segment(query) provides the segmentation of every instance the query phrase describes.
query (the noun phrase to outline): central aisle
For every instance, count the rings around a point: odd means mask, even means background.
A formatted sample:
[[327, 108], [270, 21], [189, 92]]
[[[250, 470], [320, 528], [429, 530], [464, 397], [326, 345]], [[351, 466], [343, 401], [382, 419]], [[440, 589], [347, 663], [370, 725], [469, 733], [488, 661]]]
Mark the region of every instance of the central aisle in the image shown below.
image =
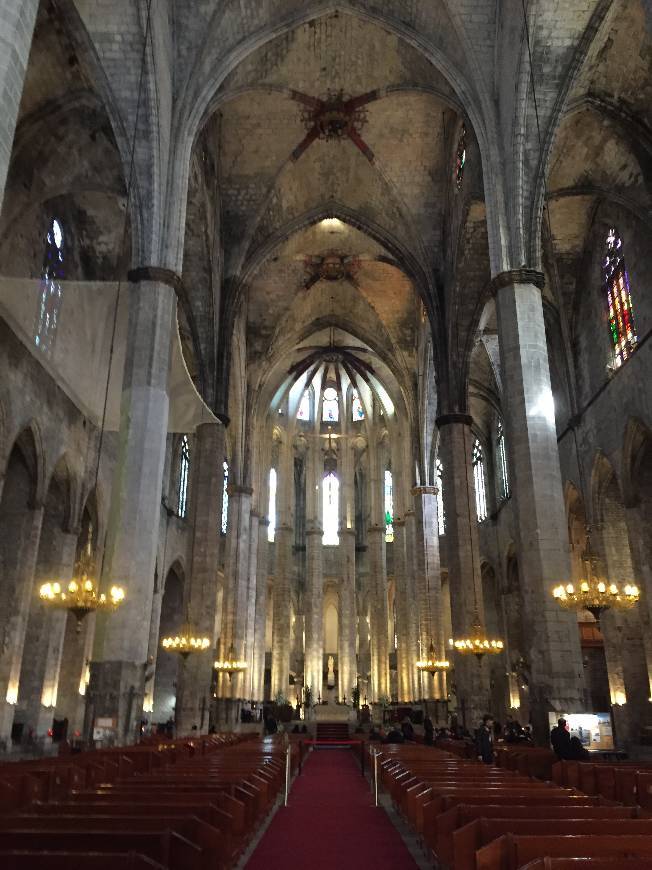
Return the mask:
[[302, 774], [295, 779], [289, 798], [288, 807], [279, 809], [246, 866], [247, 870], [285, 870], [289, 867], [323, 870], [370, 869], [415, 870], [416, 864], [384, 810], [373, 806], [373, 799], [367, 780], [363, 777], [351, 751], [345, 750], [312, 751], [305, 763]]

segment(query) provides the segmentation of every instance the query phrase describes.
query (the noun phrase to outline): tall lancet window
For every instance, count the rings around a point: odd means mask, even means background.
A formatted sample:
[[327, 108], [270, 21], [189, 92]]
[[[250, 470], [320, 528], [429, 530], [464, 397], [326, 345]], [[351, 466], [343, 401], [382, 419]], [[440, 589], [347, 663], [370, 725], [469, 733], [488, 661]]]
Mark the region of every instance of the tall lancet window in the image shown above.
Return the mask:
[[486, 498], [485, 477], [484, 460], [483, 451], [479, 441], [476, 439], [473, 450], [472, 461], [474, 478], [477, 520], [480, 522], [487, 518], [487, 505]]
[[34, 340], [37, 347], [46, 352], [51, 350], [54, 342], [62, 299], [62, 290], [60, 282], [63, 278], [64, 248], [64, 237], [62, 227], [58, 220], [52, 219], [47, 232], [43, 264], [41, 276], [41, 285]]
[[229, 468], [226, 458], [223, 462], [223, 488], [222, 503], [221, 526], [221, 533], [226, 534], [228, 522], [228, 511], [229, 501], [228, 490]]
[[327, 387], [323, 393], [322, 416], [322, 422], [337, 422], [339, 419], [339, 407], [337, 391], [332, 387]]
[[497, 460], [499, 477], [500, 493], [502, 499], [507, 499], [509, 496], [509, 483], [505, 437], [502, 422], [499, 421], [497, 431]]
[[445, 521], [443, 495], [443, 465], [440, 459], [437, 459], [436, 464], [436, 475], [437, 497], [438, 532], [440, 536], [445, 534]]
[[393, 515], [394, 511], [393, 504], [393, 483], [391, 471], [386, 470], [384, 477], [384, 497], [385, 525], [386, 529], [385, 534], [385, 538], [386, 542], [393, 542], [394, 538], [393, 521]]
[[336, 475], [332, 471], [323, 478], [323, 537], [322, 541], [324, 545], [339, 545], [339, 481]]
[[608, 309], [609, 323], [614, 353], [614, 361], [617, 368], [629, 357], [636, 347], [637, 339], [630, 293], [629, 278], [625, 263], [623, 244], [615, 229], [611, 227], [606, 240], [606, 249], [603, 267]]
[[301, 421], [310, 421], [310, 390], [305, 390], [302, 396], [297, 413], [297, 419]]
[[466, 153], [466, 129], [464, 124], [462, 124], [457, 146], [455, 166], [455, 179], [457, 190], [461, 189], [462, 185], [467, 154]]
[[268, 542], [274, 542], [275, 538], [276, 516], [276, 503], [277, 481], [277, 470], [271, 467], [269, 475], [269, 492], [268, 515], [269, 522], [268, 529]]
[[180, 445], [179, 455], [178, 478], [177, 503], [177, 513], [180, 518], [185, 518], [187, 511], [187, 498], [190, 458], [189, 442], [187, 436], [183, 435]]
[[352, 396], [352, 417], [353, 423], [364, 419], [364, 409], [358, 393], [357, 391], [353, 391]]

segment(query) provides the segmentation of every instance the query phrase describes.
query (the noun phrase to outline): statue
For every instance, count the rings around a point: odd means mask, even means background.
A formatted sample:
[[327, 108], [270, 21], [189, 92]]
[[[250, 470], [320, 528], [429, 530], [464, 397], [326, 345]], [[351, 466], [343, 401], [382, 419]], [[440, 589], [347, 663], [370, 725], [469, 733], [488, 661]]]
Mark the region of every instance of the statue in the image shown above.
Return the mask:
[[335, 684], [334, 661], [334, 656], [329, 654], [328, 661], [327, 684], [328, 688], [333, 688]]

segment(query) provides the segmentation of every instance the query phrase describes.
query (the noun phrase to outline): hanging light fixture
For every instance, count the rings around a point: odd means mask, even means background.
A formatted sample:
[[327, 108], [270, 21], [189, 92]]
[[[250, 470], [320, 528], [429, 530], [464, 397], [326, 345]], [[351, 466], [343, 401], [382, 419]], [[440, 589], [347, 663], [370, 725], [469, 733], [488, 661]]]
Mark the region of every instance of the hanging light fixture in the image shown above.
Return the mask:
[[190, 622], [188, 608], [186, 608], [186, 619], [179, 632], [165, 637], [161, 639], [161, 645], [164, 650], [179, 654], [184, 660], [192, 653], [203, 652], [209, 648], [211, 644], [210, 638], [197, 632]]
[[460, 655], [475, 655], [479, 663], [484, 655], [496, 655], [502, 653], [504, 649], [504, 644], [502, 640], [497, 638], [489, 638], [480, 619], [475, 571], [474, 552], [472, 541], [471, 511], [472, 507], [469, 496], [468, 457], [466, 442], [466, 428], [464, 427], [463, 432], [466, 484], [466, 490], [469, 524], [469, 540], [471, 544], [471, 567], [474, 602], [474, 615], [469, 634], [465, 637], [451, 638], [448, 645]]
[[416, 662], [416, 669], [421, 672], [429, 673], [434, 677], [435, 673], [442, 672], [446, 672], [450, 666], [449, 660], [440, 660], [437, 656], [434, 644], [432, 640], [429, 646], [427, 658]]
[[48, 606], [68, 610], [76, 617], [77, 623], [76, 631], [80, 632], [83, 619], [90, 613], [99, 610], [115, 610], [125, 600], [125, 592], [121, 586], [115, 585], [110, 588], [108, 595], [98, 591], [98, 584], [95, 577], [95, 563], [92, 550], [92, 526], [89, 522], [87, 530], [87, 540], [75, 564], [73, 577], [66, 585], [57, 581], [44, 583], [39, 590], [40, 599]]
[[[602, 614], [608, 609], [623, 611], [632, 609], [639, 602], [640, 592], [638, 586], [628, 583], [617, 584], [608, 580], [601, 558], [591, 550], [591, 526], [586, 526], [586, 545], [581, 557], [581, 577], [577, 584], [570, 582], [559, 584], [553, 588], [552, 594], [562, 608], [578, 612], [586, 609], [593, 615], [599, 629]], [[584, 481], [583, 468], [578, 444], [576, 426], [573, 426], [574, 439], [582, 503], [586, 504], [584, 496]]]
[[594, 617], [599, 628], [601, 616], [606, 609], [613, 609], [622, 611], [631, 609], [638, 603], [640, 594], [638, 587], [632, 584], [619, 585], [615, 583], [610, 583], [603, 572], [601, 562], [590, 546], [590, 530], [587, 526], [587, 543], [582, 558], [582, 577], [578, 584], [571, 583], [557, 585], [553, 590], [553, 596], [564, 609], [577, 611], [588, 610]]
[[231, 681], [233, 674], [241, 673], [245, 671], [248, 666], [246, 661], [237, 659], [233, 645], [231, 643], [226, 659], [215, 661], [214, 666], [215, 670], [219, 673], [227, 674]]

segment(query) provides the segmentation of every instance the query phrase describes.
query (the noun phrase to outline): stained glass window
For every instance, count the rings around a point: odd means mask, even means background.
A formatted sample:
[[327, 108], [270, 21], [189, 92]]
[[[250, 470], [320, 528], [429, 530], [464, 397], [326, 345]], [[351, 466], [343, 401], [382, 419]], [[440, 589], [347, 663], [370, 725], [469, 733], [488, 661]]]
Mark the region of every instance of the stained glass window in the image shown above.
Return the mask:
[[476, 508], [477, 518], [480, 523], [487, 518], [487, 508], [485, 482], [485, 476], [483, 452], [479, 440], [476, 440], [474, 445], [472, 458], [475, 490]]
[[228, 520], [228, 511], [229, 501], [228, 488], [229, 468], [228, 463], [225, 459], [223, 462], [223, 488], [222, 501], [221, 524], [221, 533], [226, 535]]
[[631, 300], [628, 274], [625, 263], [623, 244], [615, 229], [610, 228], [606, 241], [606, 249], [603, 270], [606, 288], [609, 322], [614, 352], [614, 360], [617, 367], [627, 360], [636, 347], [637, 339]]
[[456, 154], [455, 177], [456, 186], [458, 190], [461, 189], [466, 161], [466, 129], [463, 123], [460, 133]]
[[440, 459], [437, 459], [436, 464], [436, 472], [437, 500], [438, 532], [440, 536], [445, 534], [445, 521], [443, 497], [443, 465]]
[[506, 450], [505, 437], [502, 422], [499, 421], [497, 431], [497, 456], [501, 498], [506, 499], [509, 497], [509, 482]]
[[337, 392], [333, 387], [327, 387], [324, 391], [323, 396], [322, 417], [322, 421], [327, 422], [337, 422], [339, 418], [339, 406]]
[[62, 288], [60, 282], [63, 277], [64, 249], [64, 237], [62, 227], [58, 220], [52, 219], [47, 232], [38, 307], [34, 341], [37, 347], [46, 353], [51, 350], [54, 342], [62, 299]]
[[309, 390], [305, 390], [301, 399], [298, 410], [297, 415], [298, 420], [306, 421], [310, 421], [310, 394]]
[[180, 445], [179, 458], [178, 490], [177, 501], [177, 513], [179, 517], [184, 518], [187, 512], [187, 497], [190, 457], [189, 442], [187, 436], [183, 435]]
[[269, 522], [268, 529], [268, 542], [274, 542], [275, 538], [276, 516], [276, 501], [277, 479], [277, 473], [275, 469], [271, 467], [269, 475], [269, 492], [268, 515]]
[[384, 499], [385, 521], [386, 530], [385, 537], [386, 542], [393, 542], [394, 538], [393, 521], [393, 484], [391, 471], [386, 470], [384, 477]]
[[338, 533], [339, 525], [339, 481], [335, 474], [331, 472], [323, 478], [323, 536], [322, 541], [324, 545], [335, 545], [339, 544], [339, 537]]
[[352, 418], [353, 422], [363, 420], [365, 415], [363, 406], [357, 391], [353, 391], [352, 396]]

